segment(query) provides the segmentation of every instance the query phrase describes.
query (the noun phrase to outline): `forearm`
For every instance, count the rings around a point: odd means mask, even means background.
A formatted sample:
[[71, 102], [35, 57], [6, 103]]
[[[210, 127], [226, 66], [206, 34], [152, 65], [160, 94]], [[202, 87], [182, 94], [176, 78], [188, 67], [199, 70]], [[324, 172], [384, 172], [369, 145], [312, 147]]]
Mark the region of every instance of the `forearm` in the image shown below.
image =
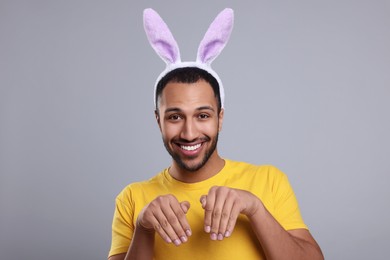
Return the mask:
[[[303, 231], [297, 232], [293, 236], [294, 231], [288, 232], [283, 228], [261, 203], [261, 204], [256, 212], [252, 216], [248, 216], [254, 231], [263, 249], [267, 259], [279, 259], [277, 260], [288, 259], [290, 260], [295, 259], [303, 260], [308, 259], [312, 260], [319, 259], [323, 259], [323, 256], [319, 247], [311, 236], [309, 232]], [[300, 237], [301, 233], [303, 233], [302, 237]]]
[[155, 237], [154, 239], [155, 232], [153, 231], [146, 230], [138, 225], [137, 226], [134, 233], [131, 244], [125, 258], [125, 260], [149, 260], [153, 259], [154, 245]]

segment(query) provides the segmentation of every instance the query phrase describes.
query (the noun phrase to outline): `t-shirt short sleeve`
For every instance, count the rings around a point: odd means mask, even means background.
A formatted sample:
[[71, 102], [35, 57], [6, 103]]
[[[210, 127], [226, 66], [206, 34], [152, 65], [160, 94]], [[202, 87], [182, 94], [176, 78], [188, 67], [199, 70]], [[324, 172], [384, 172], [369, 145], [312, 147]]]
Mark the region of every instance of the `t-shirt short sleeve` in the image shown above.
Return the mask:
[[[109, 252], [109, 256], [110, 256], [127, 252], [133, 236], [134, 228], [133, 219], [134, 215], [133, 205], [131, 202], [131, 191], [129, 188], [125, 188], [116, 198], [115, 203], [115, 208], [112, 225], [112, 238], [111, 247]], [[124, 202], [127, 201], [127, 203]]]
[[272, 187], [274, 196], [274, 206], [275, 216], [276, 220], [280, 223], [285, 230], [299, 229], [301, 228], [308, 229], [303, 220], [300, 211], [297, 199], [291, 186], [286, 175], [279, 170], [275, 169], [277, 172], [277, 177], [276, 177]]

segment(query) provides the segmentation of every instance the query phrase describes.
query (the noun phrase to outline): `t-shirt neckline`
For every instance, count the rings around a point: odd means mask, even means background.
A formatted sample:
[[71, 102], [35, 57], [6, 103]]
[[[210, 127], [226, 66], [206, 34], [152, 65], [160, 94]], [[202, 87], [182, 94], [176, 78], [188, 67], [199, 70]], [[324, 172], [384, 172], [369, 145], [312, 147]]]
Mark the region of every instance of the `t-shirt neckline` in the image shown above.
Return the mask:
[[218, 185], [219, 182], [228, 171], [227, 172], [228, 167], [229, 169], [230, 161], [226, 159], [224, 159], [225, 163], [223, 167], [218, 173], [211, 177], [205, 180], [199, 182], [193, 183], [186, 183], [173, 178], [169, 173], [169, 168], [164, 169], [163, 174], [163, 176], [166, 182], [170, 185], [175, 186], [182, 189], [190, 190], [194, 190], [201, 189], [205, 187], [209, 187], [214, 185]]

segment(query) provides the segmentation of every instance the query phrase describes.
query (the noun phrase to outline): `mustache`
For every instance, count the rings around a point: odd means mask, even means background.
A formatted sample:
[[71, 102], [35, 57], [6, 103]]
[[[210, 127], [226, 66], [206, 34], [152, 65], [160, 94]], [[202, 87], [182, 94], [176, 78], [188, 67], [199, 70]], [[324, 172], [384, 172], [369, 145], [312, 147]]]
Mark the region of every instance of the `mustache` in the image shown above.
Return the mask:
[[189, 143], [202, 142], [210, 141], [211, 139], [211, 138], [207, 136], [203, 136], [205, 137], [198, 138], [191, 140], [189, 140], [181, 138], [177, 138], [173, 139], [173, 142], [178, 143], [187, 144], [185, 143], [191, 144]]

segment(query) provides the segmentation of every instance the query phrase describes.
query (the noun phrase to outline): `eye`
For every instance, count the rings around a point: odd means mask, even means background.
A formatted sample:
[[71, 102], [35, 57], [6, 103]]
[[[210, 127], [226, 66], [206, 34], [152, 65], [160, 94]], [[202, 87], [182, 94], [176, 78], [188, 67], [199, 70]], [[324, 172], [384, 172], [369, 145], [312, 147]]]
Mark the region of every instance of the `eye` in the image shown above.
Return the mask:
[[179, 115], [177, 114], [173, 114], [168, 116], [168, 120], [175, 121], [177, 121], [183, 118]]
[[200, 119], [204, 119], [202, 120], [207, 119], [210, 117], [208, 114], [207, 114], [201, 113], [203, 114], [199, 114], [198, 118]]

